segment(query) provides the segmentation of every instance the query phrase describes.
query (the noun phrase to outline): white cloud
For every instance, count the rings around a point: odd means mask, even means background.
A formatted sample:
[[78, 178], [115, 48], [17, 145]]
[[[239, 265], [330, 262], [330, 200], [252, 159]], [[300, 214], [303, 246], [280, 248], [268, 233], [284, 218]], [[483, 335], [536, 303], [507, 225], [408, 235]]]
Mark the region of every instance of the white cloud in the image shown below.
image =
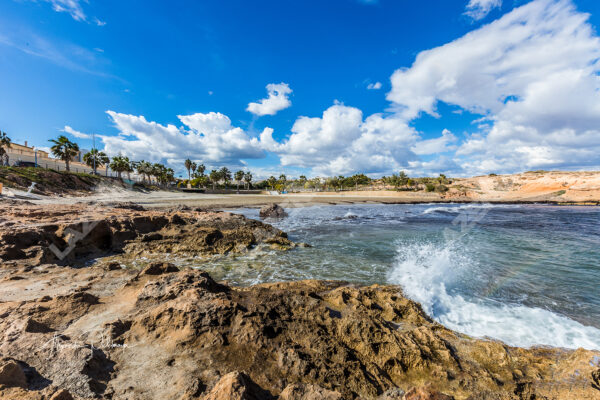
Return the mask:
[[83, 11], [81, 4], [83, 0], [44, 0], [47, 2], [51, 3], [53, 9], [58, 12], [65, 12], [71, 15], [72, 18], [78, 21], [85, 21], [87, 17]]
[[411, 149], [415, 154], [420, 155], [428, 155], [447, 152], [456, 149], [456, 146], [452, 146], [451, 144], [457, 142], [458, 139], [448, 129], [444, 129], [441, 136], [437, 138], [425, 140], [422, 140], [416, 143]]
[[65, 126], [62, 131], [80, 139], [91, 139], [92, 135], [80, 132], [80, 131], [75, 130], [69, 126]]
[[94, 22], [97, 26], [101, 27], [106, 25], [107, 24], [106, 22], [101, 20], [96, 17], [94, 18]]
[[382, 88], [382, 86], [381, 82], [376, 82], [374, 83], [370, 83], [367, 85], [367, 89], [370, 90], [378, 90]]
[[278, 84], [268, 84], [266, 88], [268, 92], [268, 98], [255, 102], [249, 103], [246, 110], [258, 116], [270, 115], [274, 115], [278, 112], [291, 106], [291, 102], [288, 97], [292, 92], [288, 84], [284, 83]]
[[466, 7], [465, 15], [470, 17], [475, 20], [479, 20], [484, 18], [495, 8], [499, 8], [502, 4], [502, 0], [470, 0]]
[[119, 132], [119, 136], [102, 136], [106, 152], [111, 155], [120, 153], [137, 160], [143, 159], [154, 162], [165, 161], [175, 168], [180, 169], [182, 161], [189, 157], [203, 162], [210, 165], [242, 165], [242, 159], [255, 159], [264, 157], [264, 152], [256, 138], [252, 138], [240, 128], [232, 126], [229, 118], [221, 113], [210, 112], [206, 114], [180, 115], [179, 119], [188, 129], [170, 124], [164, 125], [151, 121], [147, 121], [144, 116], [137, 116], [107, 111]]
[[264, 148], [279, 155], [283, 166], [291, 165], [310, 168], [315, 175], [326, 175], [349, 174], [359, 171], [366, 173], [386, 173], [397, 170], [415, 157], [410, 148], [418, 139], [417, 132], [404, 121], [393, 116], [385, 117], [380, 114], [374, 114], [363, 120], [362, 110], [337, 103], [324, 111], [321, 118], [298, 117], [292, 128], [292, 134], [286, 141], [278, 142], [272, 138], [272, 130], [265, 130], [261, 135], [261, 143]]
[[600, 164], [600, 41], [587, 21], [589, 15], [578, 12], [570, 0], [536, 0], [510, 12], [498, 20], [443, 46], [420, 53], [412, 67], [396, 71], [392, 77], [392, 89], [387, 96], [400, 116], [408, 120], [416, 118], [422, 113], [438, 116], [436, 105], [441, 101], [484, 116], [482, 131], [464, 142], [456, 153], [468, 173], [505, 172], [544, 168], [597, 168]]

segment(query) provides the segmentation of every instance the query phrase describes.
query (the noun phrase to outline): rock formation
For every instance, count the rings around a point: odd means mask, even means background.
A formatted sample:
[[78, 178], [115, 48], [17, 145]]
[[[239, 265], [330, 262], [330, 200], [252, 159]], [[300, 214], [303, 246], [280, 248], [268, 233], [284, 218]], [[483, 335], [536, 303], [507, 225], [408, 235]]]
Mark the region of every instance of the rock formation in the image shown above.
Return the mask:
[[262, 218], [273, 218], [278, 219], [286, 217], [288, 215], [282, 207], [276, 204], [270, 204], [272, 205], [267, 205], [262, 207], [259, 212], [259, 216]]
[[[69, 220], [58, 212], [39, 217], [39, 223], [26, 225], [32, 216], [15, 207], [0, 229], [3, 254], [11, 257], [0, 269], [0, 398], [5, 399], [184, 399], [333, 399], [472, 400], [591, 399], [600, 398], [598, 352], [544, 348], [520, 349], [492, 340], [475, 339], [453, 332], [430, 319], [418, 304], [406, 298], [398, 286], [359, 286], [330, 281], [304, 281], [237, 287], [213, 280], [207, 273], [196, 269], [179, 269], [166, 262], [150, 262], [142, 269], [99, 263], [80, 269], [48, 262], [40, 244], [59, 239]], [[102, 215], [81, 207], [77, 216], [104, 220], [104, 228], [93, 235], [106, 241], [100, 251], [142, 254], [167, 251], [214, 253], [239, 251], [255, 244], [293, 246], [280, 230], [230, 214], [183, 210], [164, 212], [156, 211], [112, 210]], [[28, 228], [36, 238], [26, 242]], [[75, 252], [74, 262], [88, 254]], [[30, 214], [44, 211], [28, 206]], [[207, 241], [208, 232], [220, 232]]]

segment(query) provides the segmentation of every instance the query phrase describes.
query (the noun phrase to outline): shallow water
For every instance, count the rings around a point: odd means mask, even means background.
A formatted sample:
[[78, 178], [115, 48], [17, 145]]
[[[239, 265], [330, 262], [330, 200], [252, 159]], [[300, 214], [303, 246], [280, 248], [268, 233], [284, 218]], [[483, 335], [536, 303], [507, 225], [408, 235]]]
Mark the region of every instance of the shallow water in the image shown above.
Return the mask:
[[[288, 219], [270, 222], [288, 233], [292, 240], [309, 243], [315, 247], [295, 249], [284, 253], [260, 249], [235, 258], [219, 258], [198, 265], [218, 278], [242, 285], [274, 281], [306, 279], [335, 279], [367, 284], [401, 284], [406, 295], [419, 302], [430, 315], [449, 328], [477, 337], [492, 337], [517, 346], [546, 345], [574, 348], [600, 349], [600, 209], [596, 207], [561, 207], [538, 205], [451, 205], [356, 205], [320, 206], [290, 209]], [[250, 218], [258, 218], [258, 209], [237, 210]]]

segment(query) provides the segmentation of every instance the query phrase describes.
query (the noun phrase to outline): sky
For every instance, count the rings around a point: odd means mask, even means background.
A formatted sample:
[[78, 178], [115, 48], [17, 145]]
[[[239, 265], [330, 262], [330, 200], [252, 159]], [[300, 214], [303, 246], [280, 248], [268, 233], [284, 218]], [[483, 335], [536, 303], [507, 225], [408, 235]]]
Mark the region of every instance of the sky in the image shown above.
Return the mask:
[[328, 176], [364, 173], [374, 177], [405, 171], [411, 176], [467, 176], [543, 170], [600, 170], [600, 39], [595, 29], [600, 23], [600, 3], [596, 0], [255, 0], [154, 1], [150, 0], [1, 0], [0, 5], [0, 128], [16, 142], [48, 148], [48, 140], [64, 134], [87, 150], [95, 145], [111, 156], [122, 154], [132, 159], [166, 163], [183, 177], [185, 158], [204, 163], [208, 169], [226, 166], [233, 170], [251, 170], [257, 178], [284, 173], [290, 176]]

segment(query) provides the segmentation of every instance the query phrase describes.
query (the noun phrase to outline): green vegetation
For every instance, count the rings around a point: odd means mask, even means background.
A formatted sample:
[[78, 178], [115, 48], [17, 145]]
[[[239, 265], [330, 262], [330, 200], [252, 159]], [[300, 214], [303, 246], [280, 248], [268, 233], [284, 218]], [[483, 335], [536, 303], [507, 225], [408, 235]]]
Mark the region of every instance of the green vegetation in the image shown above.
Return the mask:
[[133, 168], [130, 161], [128, 157], [125, 157], [120, 155], [112, 158], [112, 160], [109, 165], [112, 171], [116, 171], [120, 180], [124, 171], [128, 173], [133, 172]]
[[51, 148], [52, 154], [65, 162], [66, 170], [70, 172], [70, 163], [73, 157], [77, 155], [79, 151], [79, 147], [77, 143], [71, 142], [66, 136], [62, 135], [56, 139], [52, 139], [48, 141], [55, 144]]
[[87, 153], [83, 156], [83, 160], [85, 164], [93, 168], [94, 175], [97, 174], [97, 168], [108, 164], [109, 160], [108, 156], [103, 152], [97, 150], [97, 149], [93, 149]]
[[11, 146], [11, 140], [5, 132], [0, 131], [0, 165], [8, 165], [9, 161], [8, 150]]

